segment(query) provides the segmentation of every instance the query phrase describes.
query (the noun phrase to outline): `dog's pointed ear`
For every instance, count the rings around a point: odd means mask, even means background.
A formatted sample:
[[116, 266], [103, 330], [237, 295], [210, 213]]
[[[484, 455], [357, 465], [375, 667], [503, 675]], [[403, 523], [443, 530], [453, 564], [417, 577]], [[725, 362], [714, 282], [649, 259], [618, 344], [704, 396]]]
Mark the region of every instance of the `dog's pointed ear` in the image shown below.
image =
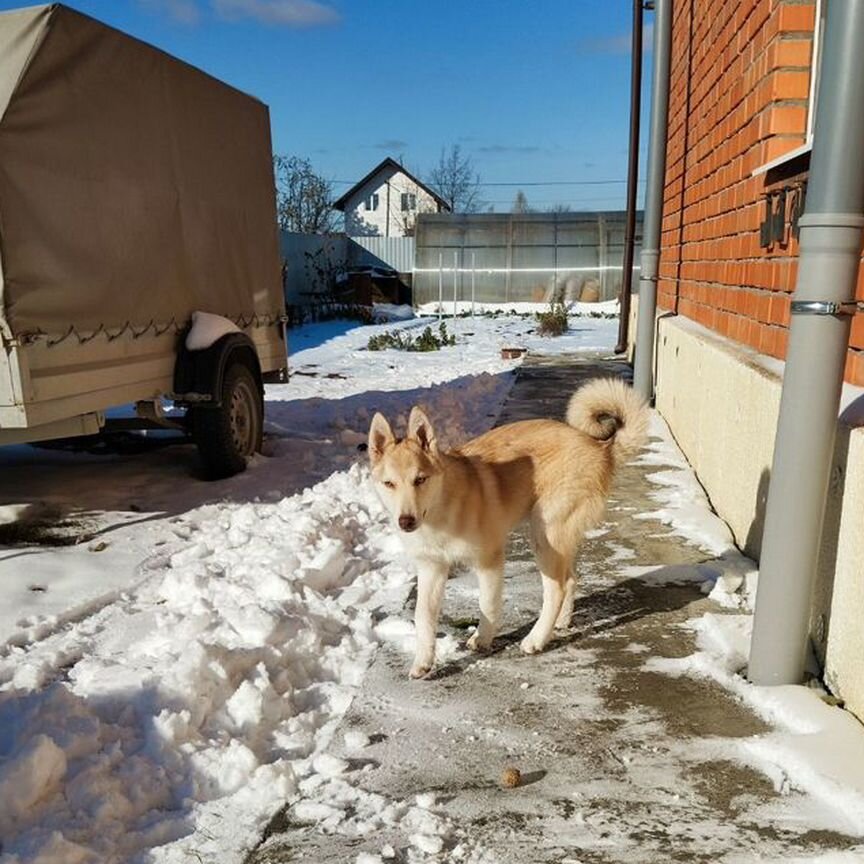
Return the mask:
[[374, 465], [380, 460], [386, 447], [394, 442], [395, 438], [388, 422], [380, 412], [374, 415], [369, 431], [368, 446], [368, 451], [371, 463]]
[[437, 453], [437, 443], [433, 427], [429, 419], [419, 406], [414, 406], [409, 417], [408, 432], [408, 437], [418, 442], [423, 450], [434, 454]]

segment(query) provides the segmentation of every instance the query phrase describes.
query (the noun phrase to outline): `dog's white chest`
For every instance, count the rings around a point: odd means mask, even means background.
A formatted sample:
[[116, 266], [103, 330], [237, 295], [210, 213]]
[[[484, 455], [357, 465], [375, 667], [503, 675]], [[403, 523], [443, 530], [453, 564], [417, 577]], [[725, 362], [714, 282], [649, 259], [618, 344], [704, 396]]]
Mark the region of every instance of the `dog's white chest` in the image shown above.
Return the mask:
[[419, 530], [409, 535], [403, 535], [402, 539], [404, 547], [409, 554], [418, 558], [428, 558], [442, 560], [450, 564], [472, 564], [476, 557], [476, 547], [462, 539], [445, 532], [437, 531], [427, 526], [422, 526]]

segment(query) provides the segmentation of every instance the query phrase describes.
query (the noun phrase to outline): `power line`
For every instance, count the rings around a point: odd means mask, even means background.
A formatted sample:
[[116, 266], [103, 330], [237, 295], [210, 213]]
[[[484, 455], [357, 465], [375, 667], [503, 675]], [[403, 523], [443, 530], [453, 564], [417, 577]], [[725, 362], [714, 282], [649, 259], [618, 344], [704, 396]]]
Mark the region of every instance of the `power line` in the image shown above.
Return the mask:
[[[528, 202], [527, 210], [521, 212], [529, 213], [551, 208], [563, 208], [563, 212], [572, 212], [580, 208], [587, 208], [591, 210], [624, 210], [624, 203], [611, 201], [605, 202], [553, 201], [538, 201], [536, 202]], [[486, 207], [490, 206], [504, 209], [497, 212], [511, 212], [512, 201], [484, 201], [481, 206]]]
[[[598, 180], [576, 181], [531, 181], [522, 183], [508, 182], [480, 182], [475, 185], [482, 186], [505, 187], [524, 187], [547, 186], [586, 186], [620, 184], [626, 184], [626, 179], [624, 180]], [[646, 182], [644, 179], [638, 182]]]
[[[501, 182], [480, 182], [470, 185], [485, 187], [513, 187], [517, 188], [549, 186], [587, 186], [621, 184], [627, 184], [627, 179], [608, 179], [610, 180], [551, 181]], [[330, 183], [355, 186], [358, 181], [338, 180], [332, 180]], [[647, 182], [644, 178], [637, 181], [641, 184]]]
[[[567, 197], [561, 198], [540, 198], [526, 197], [526, 203], [530, 206], [536, 204], [575, 203], [580, 203], [602, 201], [618, 201], [621, 197], [621, 193], [613, 192], [608, 195], [602, 196], [579, 197], [571, 198]], [[482, 203], [502, 203], [513, 204], [514, 198], [501, 199], [484, 198]]]

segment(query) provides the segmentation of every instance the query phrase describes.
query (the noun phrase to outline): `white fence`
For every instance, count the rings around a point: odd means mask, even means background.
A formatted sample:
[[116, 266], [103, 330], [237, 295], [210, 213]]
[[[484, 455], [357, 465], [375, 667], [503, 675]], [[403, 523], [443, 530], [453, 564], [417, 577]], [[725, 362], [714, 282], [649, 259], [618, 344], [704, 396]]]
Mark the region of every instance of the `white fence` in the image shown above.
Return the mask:
[[[625, 226], [625, 213], [614, 212], [498, 214], [420, 214], [416, 228], [416, 259], [413, 282], [413, 300], [416, 305], [437, 301], [442, 291], [467, 301], [471, 295], [483, 303], [520, 302], [547, 302], [562, 289], [569, 298], [578, 299], [587, 287], [603, 300], [616, 299], [621, 289]], [[641, 212], [637, 217], [636, 260], [641, 239]]]
[[403, 274], [411, 273], [414, 269], [415, 251], [415, 241], [413, 237], [386, 237], [373, 236], [369, 237], [348, 237], [348, 248], [349, 266], [376, 266], [383, 264]]
[[281, 236], [281, 251], [283, 262], [283, 276], [286, 304], [290, 306], [305, 305], [313, 295], [326, 292], [331, 286], [336, 275], [352, 267], [387, 266], [403, 274], [412, 274], [414, 266], [415, 245], [413, 237], [388, 238], [384, 237], [348, 237], [343, 234], [317, 235], [282, 231]]

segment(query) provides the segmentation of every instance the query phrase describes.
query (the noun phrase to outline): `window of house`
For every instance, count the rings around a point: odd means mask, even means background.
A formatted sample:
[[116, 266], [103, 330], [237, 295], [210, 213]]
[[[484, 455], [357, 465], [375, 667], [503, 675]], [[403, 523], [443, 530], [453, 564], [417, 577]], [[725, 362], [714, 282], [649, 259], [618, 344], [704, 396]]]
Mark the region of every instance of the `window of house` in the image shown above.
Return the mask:
[[811, 54], [811, 68], [806, 127], [804, 144], [753, 170], [752, 175], [762, 174], [798, 157], [808, 153], [812, 150], [816, 106], [818, 101], [821, 64], [827, 11], [829, 0], [816, 0], [815, 19], [815, 24], [813, 36], [813, 48]]
[[379, 193], [373, 193], [369, 196], [368, 196], [364, 203], [365, 209], [367, 211], [376, 211], [379, 206]]
[[816, 8], [815, 27], [813, 37], [813, 49], [811, 57], [811, 68], [806, 137], [806, 144], [812, 145], [813, 129], [815, 118], [815, 110], [818, 99], [821, 66], [828, 0], [816, 0]]
[[401, 210], [404, 212], [416, 210], [416, 195], [412, 193], [401, 193]]

